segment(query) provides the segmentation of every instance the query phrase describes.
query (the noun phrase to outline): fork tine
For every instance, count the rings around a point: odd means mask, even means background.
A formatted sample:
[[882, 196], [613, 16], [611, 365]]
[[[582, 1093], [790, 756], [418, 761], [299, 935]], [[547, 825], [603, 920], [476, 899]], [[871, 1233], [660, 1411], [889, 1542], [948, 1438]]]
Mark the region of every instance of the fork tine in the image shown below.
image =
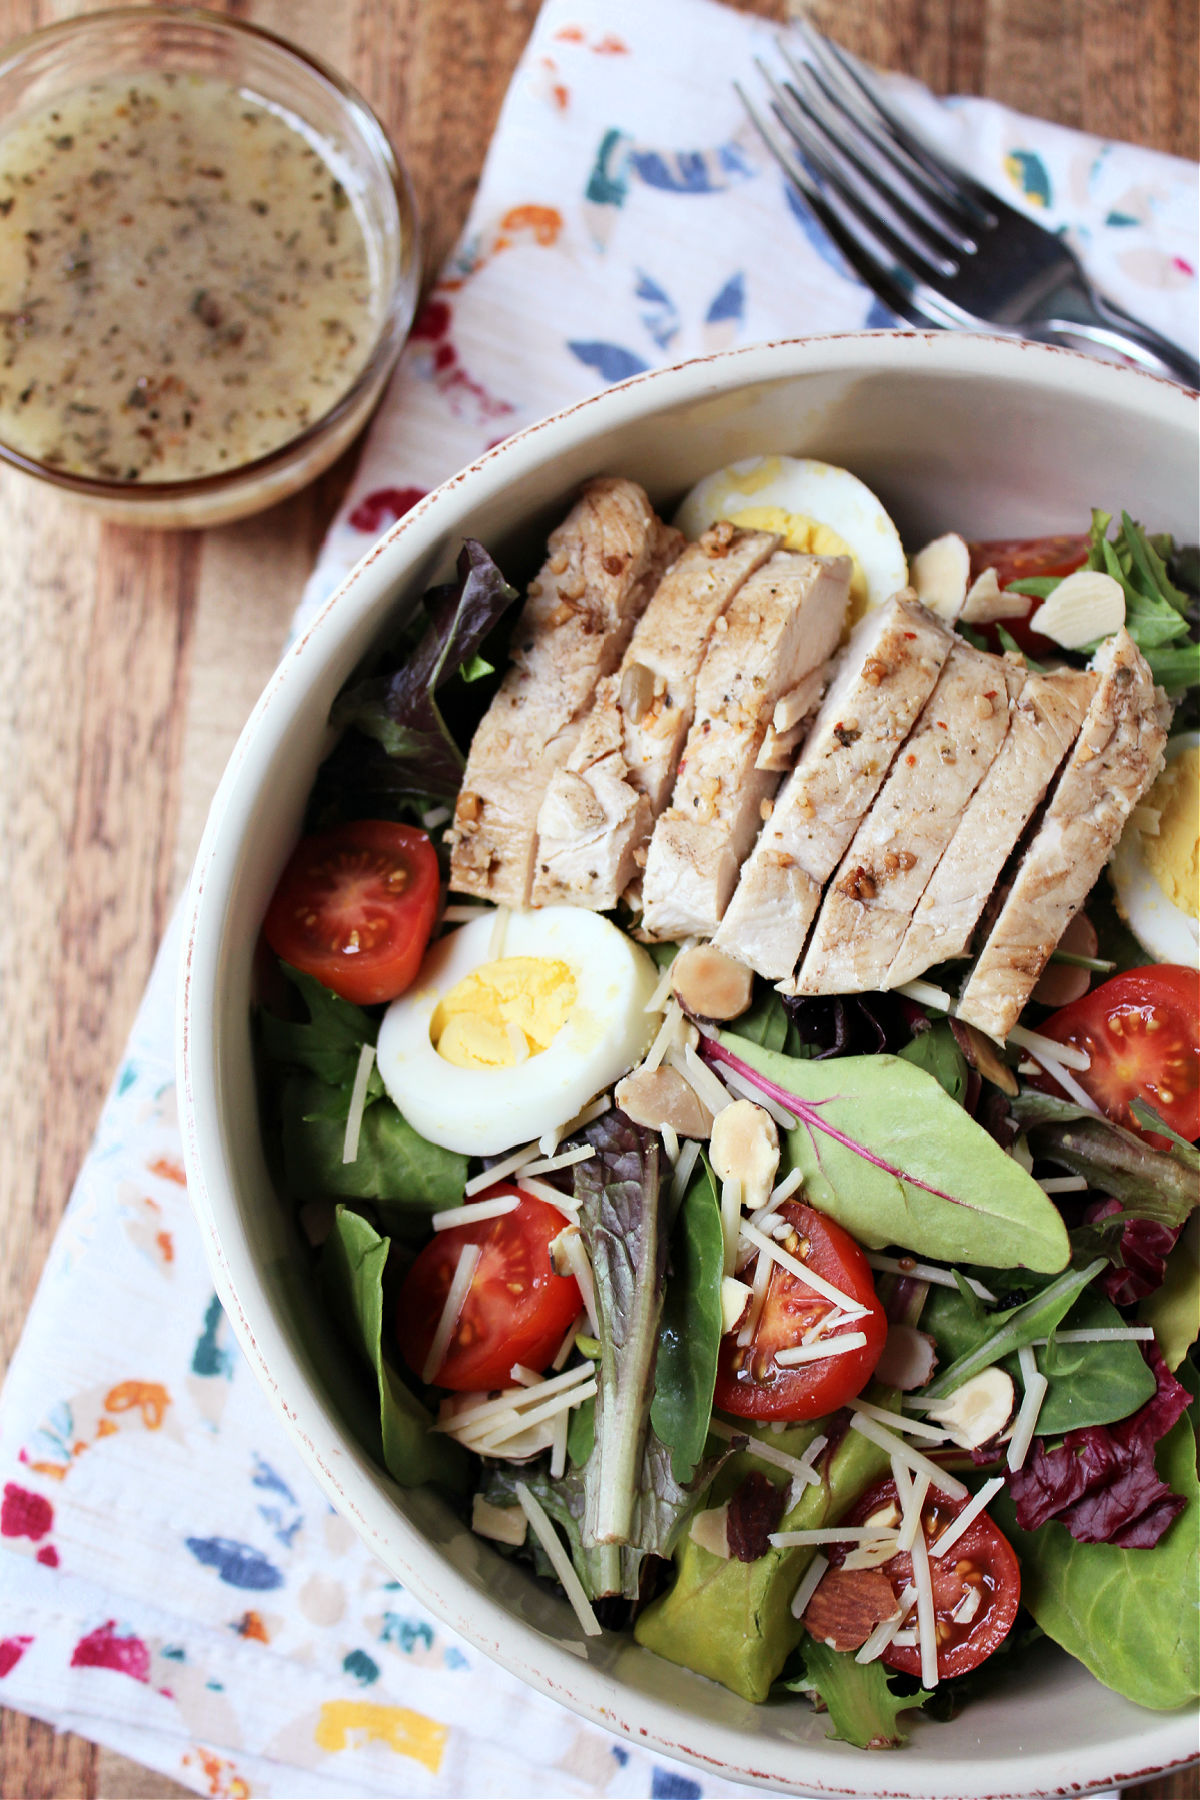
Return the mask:
[[820, 35], [802, 15], [793, 22], [806, 43], [814, 53], [814, 59], [851, 86], [882, 119], [893, 136], [936, 184], [948, 200], [966, 208], [981, 223], [992, 227], [996, 222], [987, 190], [960, 168], [944, 159], [920, 138], [861, 71], [856, 61], [835, 41]]
[[846, 226], [831, 207], [803, 165], [778, 142], [774, 132], [740, 84], [736, 80], [733, 85], [748, 115], [787, 179], [802, 197], [859, 277], [897, 315], [916, 327], [942, 327], [950, 321], [935, 317], [915, 304], [912, 294], [898, 281], [898, 272], [887, 268]]
[[[835, 156], [848, 162], [864, 185], [875, 193], [903, 224], [910, 235], [912, 246], [938, 273], [950, 275], [958, 268], [956, 258], [975, 249], [974, 243], [958, 234], [951, 236], [947, 228], [915, 209], [895, 186], [890, 186], [864, 161], [851, 141], [835, 132], [819, 103], [814, 105], [808, 93], [787, 82], [785, 91], [810, 125], [818, 130]], [[802, 86], [808, 87], [808, 70], [798, 67], [797, 74]]]
[[[797, 81], [814, 85], [828, 106], [839, 112], [930, 210], [932, 217], [923, 221], [924, 227], [938, 232], [953, 250], [972, 255], [979, 246], [969, 233], [968, 227], [976, 222], [973, 214], [965, 207], [948, 199], [945, 189], [931, 180], [923, 168], [904, 152], [900, 145], [881, 131], [866, 109], [843, 83], [834, 84], [816, 62], [799, 63], [781, 35], [777, 42], [782, 57]], [[809, 100], [810, 111], [817, 112]]]
[[850, 184], [814, 134], [807, 116], [789, 104], [789, 94], [775, 80], [768, 69], [760, 63], [759, 67], [773, 94], [776, 115], [803, 155], [812, 162], [843, 205], [872, 235], [894, 260], [898, 280], [917, 283], [922, 272], [933, 279], [955, 273], [955, 265], [937, 261], [927, 252], [904, 240], [880, 214]]

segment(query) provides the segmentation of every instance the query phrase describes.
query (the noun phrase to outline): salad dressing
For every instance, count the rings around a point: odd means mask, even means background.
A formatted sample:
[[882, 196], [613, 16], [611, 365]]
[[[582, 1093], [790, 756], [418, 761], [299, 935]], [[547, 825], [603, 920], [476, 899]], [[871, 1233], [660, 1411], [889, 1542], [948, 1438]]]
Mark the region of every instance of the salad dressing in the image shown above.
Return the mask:
[[216, 77], [152, 73], [93, 83], [36, 112], [0, 136], [0, 437], [18, 451], [69, 473], [110, 480], [159, 484], [213, 474], [263, 457], [326, 414], [365, 366], [375, 334], [381, 303], [362, 225], [324, 150], [291, 119]]

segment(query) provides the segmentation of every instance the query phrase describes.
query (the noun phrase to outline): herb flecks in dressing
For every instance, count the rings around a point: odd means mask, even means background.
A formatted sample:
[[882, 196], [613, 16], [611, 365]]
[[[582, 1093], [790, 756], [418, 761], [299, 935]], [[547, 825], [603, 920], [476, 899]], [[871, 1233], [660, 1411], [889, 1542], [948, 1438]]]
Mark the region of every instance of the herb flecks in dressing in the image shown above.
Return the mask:
[[324, 157], [292, 124], [224, 81], [204, 76], [151, 75], [90, 84], [0, 135], [0, 438], [22, 452], [72, 474], [145, 483], [179, 480], [236, 468], [275, 449], [326, 413], [353, 382], [369, 356], [379, 309], [364, 233], [350, 200]]

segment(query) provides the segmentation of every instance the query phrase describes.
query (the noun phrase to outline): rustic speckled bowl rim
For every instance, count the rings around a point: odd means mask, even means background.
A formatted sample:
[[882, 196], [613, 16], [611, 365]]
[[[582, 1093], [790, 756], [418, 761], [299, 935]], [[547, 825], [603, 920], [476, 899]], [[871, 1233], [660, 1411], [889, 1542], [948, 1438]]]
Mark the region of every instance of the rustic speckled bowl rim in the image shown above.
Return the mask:
[[[478, 501], [614, 426], [650, 417], [670, 406], [800, 374], [929, 369], [965, 379], [1034, 377], [1051, 395], [1096, 394], [1171, 437], [1195, 429], [1195, 397], [1165, 381], [1059, 350], [984, 336], [882, 332], [790, 340], [733, 351], [645, 374], [584, 400], [501, 443], [430, 494], [374, 544], [282, 660], [243, 731], [218, 790], [198, 854], [186, 908], [178, 997], [178, 1065], [189, 1190], [220, 1299], [251, 1365], [320, 1485], [390, 1569], [449, 1625], [514, 1674], [599, 1725], [724, 1777], [797, 1793], [935, 1800], [1039, 1800], [1142, 1780], [1196, 1759], [1192, 1716], [1144, 1711], [1122, 1749], [1102, 1741], [1071, 1757], [1022, 1750], [1016, 1703], [1004, 1715], [1015, 1728], [986, 1748], [973, 1738], [970, 1711], [944, 1730], [960, 1732], [955, 1760], [927, 1755], [915, 1742], [895, 1756], [869, 1756], [826, 1741], [762, 1743], [664, 1699], [621, 1692], [619, 1682], [484, 1595], [422, 1537], [347, 1432], [333, 1423], [288, 1343], [238, 1217], [236, 1154], [221, 1117], [217, 986], [227, 914], [242, 870], [255, 853], [242, 834], [265, 767], [305, 707], [318, 672], [335, 648], [372, 616], [379, 618], [447, 530], [462, 531]], [[1109, 1696], [1075, 1665], [1093, 1692], [1099, 1722]]]

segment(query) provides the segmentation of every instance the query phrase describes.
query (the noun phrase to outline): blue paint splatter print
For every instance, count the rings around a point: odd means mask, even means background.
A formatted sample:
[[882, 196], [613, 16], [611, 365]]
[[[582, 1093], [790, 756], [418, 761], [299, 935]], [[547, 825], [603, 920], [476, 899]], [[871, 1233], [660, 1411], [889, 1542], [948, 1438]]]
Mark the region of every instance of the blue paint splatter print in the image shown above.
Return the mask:
[[221, 1537], [189, 1538], [185, 1540], [188, 1549], [201, 1564], [215, 1569], [222, 1581], [234, 1587], [256, 1591], [267, 1591], [284, 1586], [284, 1575], [254, 1547]]

